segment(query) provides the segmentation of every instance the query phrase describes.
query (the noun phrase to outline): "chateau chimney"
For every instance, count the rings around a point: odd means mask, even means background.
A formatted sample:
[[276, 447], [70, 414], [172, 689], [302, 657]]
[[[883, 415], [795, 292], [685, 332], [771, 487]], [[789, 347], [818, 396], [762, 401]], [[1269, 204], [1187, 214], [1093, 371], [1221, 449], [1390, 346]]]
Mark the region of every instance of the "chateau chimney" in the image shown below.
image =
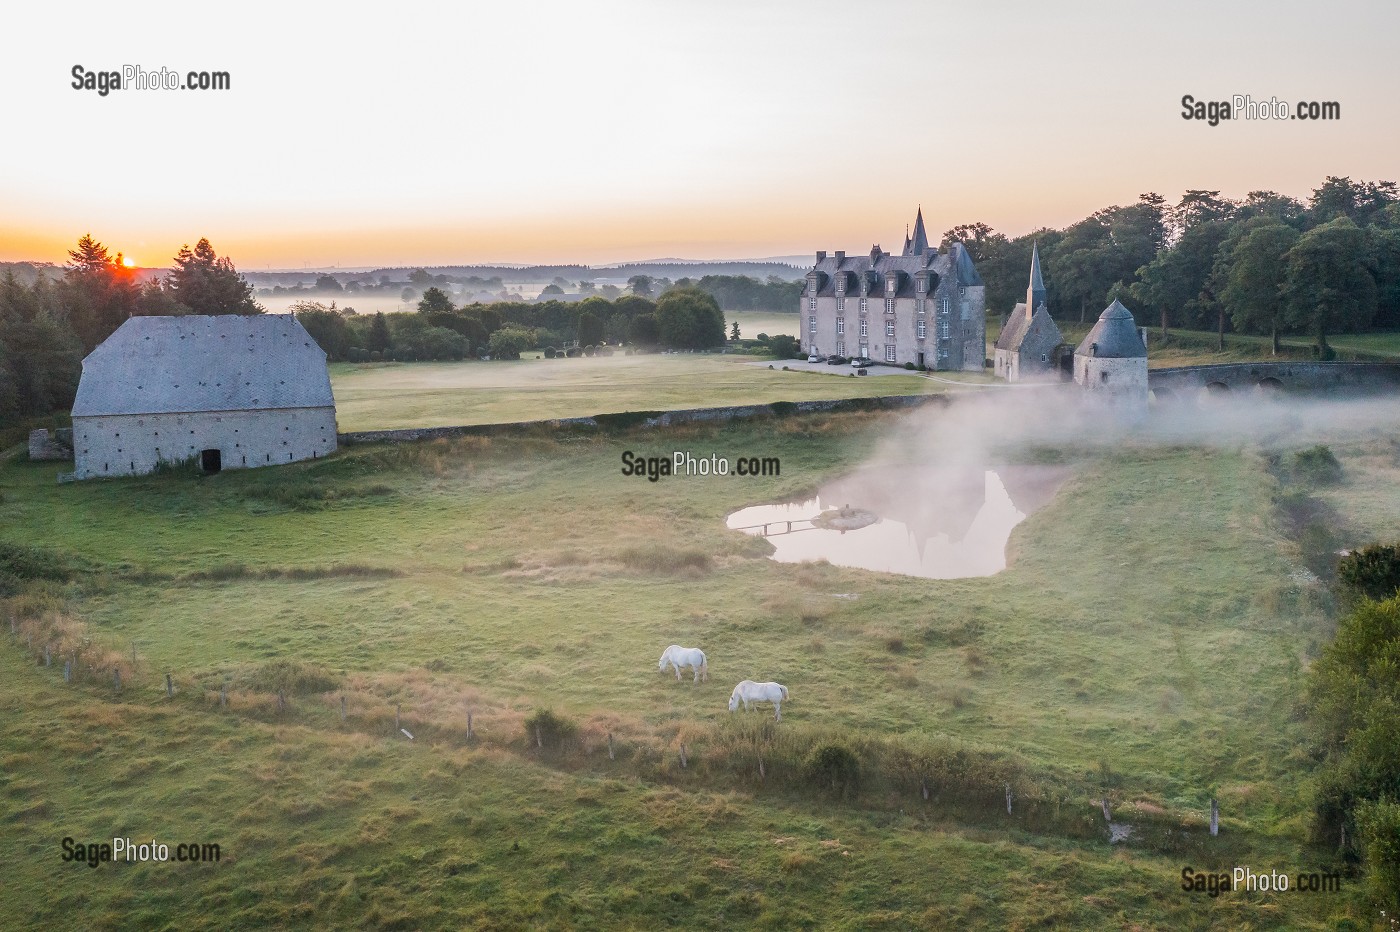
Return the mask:
[[844, 250], [835, 251], [835, 258], [838, 263], [844, 260], [846, 254]]
[[827, 253], [824, 249], [816, 252], [816, 261], [819, 263], [825, 260]]

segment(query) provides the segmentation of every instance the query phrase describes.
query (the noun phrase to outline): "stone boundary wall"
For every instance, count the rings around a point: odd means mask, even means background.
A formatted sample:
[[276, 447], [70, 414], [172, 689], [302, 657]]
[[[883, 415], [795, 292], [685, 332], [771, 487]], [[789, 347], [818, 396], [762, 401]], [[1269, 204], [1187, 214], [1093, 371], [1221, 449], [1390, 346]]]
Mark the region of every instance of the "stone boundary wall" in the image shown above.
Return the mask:
[[1326, 389], [1393, 390], [1400, 388], [1400, 363], [1324, 362], [1295, 361], [1291, 362], [1250, 362], [1153, 369], [1148, 372], [1149, 387], [1154, 389], [1187, 390], [1204, 387], [1208, 384], [1217, 383], [1232, 389], [1254, 387], [1263, 379], [1277, 380], [1280, 388], [1306, 390]]
[[861, 398], [807, 401], [660, 411], [625, 412], [584, 417], [472, 425], [379, 430], [342, 433], [337, 436], [341, 445], [411, 442], [467, 436], [518, 433], [538, 429], [576, 429], [587, 430], [636, 427], [651, 428], [689, 423], [718, 422], [811, 413], [910, 409], [927, 404], [947, 404], [950, 398], [943, 394], [877, 396]]

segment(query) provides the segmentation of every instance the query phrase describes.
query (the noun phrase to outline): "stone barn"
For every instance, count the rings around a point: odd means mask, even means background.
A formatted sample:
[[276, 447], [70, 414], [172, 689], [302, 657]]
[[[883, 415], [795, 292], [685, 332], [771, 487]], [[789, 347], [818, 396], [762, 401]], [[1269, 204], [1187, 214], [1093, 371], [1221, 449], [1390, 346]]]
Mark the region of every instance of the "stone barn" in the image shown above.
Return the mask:
[[85, 359], [72, 414], [75, 479], [150, 473], [162, 464], [194, 461], [206, 472], [271, 465], [325, 456], [337, 448], [336, 419], [325, 354], [293, 315], [193, 316], [130, 318]]

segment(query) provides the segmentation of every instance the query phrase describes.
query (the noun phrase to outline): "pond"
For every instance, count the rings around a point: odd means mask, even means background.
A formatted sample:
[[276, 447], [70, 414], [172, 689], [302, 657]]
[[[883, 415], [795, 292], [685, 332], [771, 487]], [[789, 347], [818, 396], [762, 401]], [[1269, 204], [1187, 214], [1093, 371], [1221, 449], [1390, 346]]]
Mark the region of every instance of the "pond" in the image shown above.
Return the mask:
[[1006, 545], [1015, 526], [1050, 500], [1069, 472], [1059, 466], [1010, 466], [960, 469], [902, 466], [865, 469], [828, 483], [805, 500], [748, 507], [729, 514], [727, 527], [767, 539], [776, 547], [771, 559], [789, 564], [824, 559], [833, 565], [935, 579], [951, 579], [994, 575], [1006, 567]]

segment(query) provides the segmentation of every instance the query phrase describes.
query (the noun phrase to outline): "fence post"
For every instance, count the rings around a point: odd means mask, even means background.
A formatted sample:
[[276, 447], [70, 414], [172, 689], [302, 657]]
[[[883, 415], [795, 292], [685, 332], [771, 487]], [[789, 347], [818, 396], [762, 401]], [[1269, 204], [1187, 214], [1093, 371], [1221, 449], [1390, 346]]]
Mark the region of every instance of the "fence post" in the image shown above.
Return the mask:
[[171, 675], [167, 672], [166, 677], [167, 698], [173, 698], [173, 683]]
[[762, 756], [760, 755], [758, 759], [758, 767], [760, 779], [762, 781], [766, 780], [766, 770]]
[[395, 731], [401, 730], [401, 704], [396, 704], [395, 721]]
[[46, 667], [51, 666], [51, 656], [50, 645], [46, 643], [44, 647], [44, 663]]
[[922, 798], [927, 802], [930, 798], [930, 792], [927, 783], [926, 778], [921, 778], [921, 788]]
[[64, 679], [65, 683], [71, 682], [71, 661], [65, 661], [64, 668]]
[[473, 713], [468, 710], [467, 717], [467, 729], [466, 738], [468, 742], [472, 741], [474, 737], [473, 720]]
[[227, 704], [227, 683], [221, 684], [220, 697], [220, 708], [226, 708]]
[[1219, 814], [1218, 803], [1216, 799], [1212, 797], [1210, 807], [1210, 834], [1213, 838], [1218, 835], [1218, 826]]
[[1008, 815], [1012, 814], [1012, 809], [1013, 795], [1009, 782], [1005, 786], [1005, 792], [1006, 806]]
[[12, 615], [9, 619], [10, 632], [13, 636], [17, 634], [17, 627], [16, 620]]
[[347, 703], [346, 696], [342, 694], [340, 702], [340, 715], [342, 722], [345, 722], [347, 717], [347, 711], [346, 707]]
[[609, 759], [611, 760], [615, 760], [615, 752], [612, 732], [608, 732], [607, 737], [607, 744]]
[[537, 724], [535, 731], [536, 740], [538, 749], [542, 750], [543, 746], [542, 739], [542, 733], [539, 725]]
[[284, 712], [286, 707], [285, 695], [284, 690], [279, 689], [277, 699], [279, 713]]
[[1111, 812], [1109, 804], [1105, 796], [1101, 801], [1103, 814], [1106, 822], [1111, 822]]
[[686, 769], [688, 766], [688, 759], [685, 744], [680, 744], [680, 762], [682, 769]]

